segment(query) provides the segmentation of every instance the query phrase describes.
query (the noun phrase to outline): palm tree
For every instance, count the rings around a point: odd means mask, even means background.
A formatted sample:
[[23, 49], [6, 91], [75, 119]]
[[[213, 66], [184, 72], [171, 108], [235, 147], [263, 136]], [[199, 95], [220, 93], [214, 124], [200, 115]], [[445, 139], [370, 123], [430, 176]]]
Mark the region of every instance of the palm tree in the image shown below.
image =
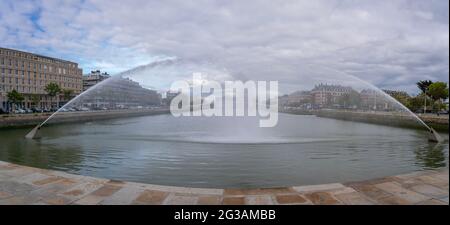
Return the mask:
[[418, 87], [422, 92], [424, 95], [424, 102], [425, 100], [424, 107], [424, 113], [426, 113], [426, 107], [427, 103], [426, 101], [427, 99], [429, 86], [433, 84], [434, 83], [430, 80], [422, 80], [416, 83]]
[[51, 98], [58, 96], [57, 103], [57, 107], [59, 107], [59, 93], [61, 92], [61, 88], [60, 87], [57, 83], [52, 82], [47, 85], [46, 84], [45, 90]]
[[12, 91], [7, 94], [8, 102], [9, 100], [12, 104], [12, 110], [14, 113], [15, 109], [15, 106], [19, 103], [20, 103], [24, 100], [24, 96], [18, 92], [14, 89]]

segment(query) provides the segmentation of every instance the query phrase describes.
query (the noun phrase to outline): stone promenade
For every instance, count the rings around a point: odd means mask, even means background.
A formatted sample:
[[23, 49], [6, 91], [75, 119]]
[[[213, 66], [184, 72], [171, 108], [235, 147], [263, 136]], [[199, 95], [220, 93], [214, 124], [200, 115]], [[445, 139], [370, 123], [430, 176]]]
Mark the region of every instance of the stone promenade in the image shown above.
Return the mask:
[[104, 205], [127, 204], [145, 205], [149, 204], [166, 205], [209, 205], [273, 204], [288, 205], [292, 204], [317, 205], [321, 204], [332, 205], [352, 205], [361, 204], [365, 205], [382, 204], [402, 204], [449, 205], [449, 172], [448, 168], [436, 171], [417, 172], [365, 181], [348, 183], [337, 183], [318, 185], [277, 188], [245, 189], [222, 189], [190, 188], [166, 186], [119, 181], [75, 175], [62, 172], [26, 167], [0, 161], [0, 204], [68, 205], [72, 204], [85, 205]]

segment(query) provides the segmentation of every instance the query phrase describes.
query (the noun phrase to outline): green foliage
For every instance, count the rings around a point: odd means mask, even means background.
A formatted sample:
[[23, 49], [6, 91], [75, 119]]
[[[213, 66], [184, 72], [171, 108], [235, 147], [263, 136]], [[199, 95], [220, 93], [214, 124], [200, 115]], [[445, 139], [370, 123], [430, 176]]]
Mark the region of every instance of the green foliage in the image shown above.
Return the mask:
[[23, 100], [24, 102], [24, 96], [20, 93], [15, 90], [13, 90], [7, 94], [7, 96], [8, 100], [14, 104], [17, 104], [22, 102]]
[[447, 99], [449, 95], [449, 91], [447, 83], [443, 82], [435, 82], [428, 87], [428, 94], [435, 100], [443, 100]]
[[70, 89], [65, 89], [61, 92], [63, 92], [64, 99], [69, 100], [73, 97], [74, 91]]
[[411, 97], [408, 102], [408, 103], [404, 105], [407, 106], [411, 111], [415, 112], [419, 110], [423, 110], [423, 108], [425, 100], [426, 97], [424, 93], [423, 93], [419, 95], [414, 97]]
[[411, 98], [406, 92], [400, 91], [387, 91], [386, 94], [387, 92], [390, 96], [394, 98], [402, 104], [406, 106], [408, 106]]
[[61, 92], [61, 88], [60, 87], [57, 83], [52, 82], [50, 83], [45, 87], [45, 91], [47, 92], [49, 96], [53, 97], [57, 95]]
[[33, 94], [32, 96], [31, 94], [31, 99], [32, 103], [36, 106], [39, 105], [39, 104], [41, 100], [40, 96], [37, 94]]
[[418, 87], [422, 92], [423, 93], [425, 93], [425, 95], [428, 91], [429, 86], [434, 83], [430, 80], [422, 80], [416, 83]]

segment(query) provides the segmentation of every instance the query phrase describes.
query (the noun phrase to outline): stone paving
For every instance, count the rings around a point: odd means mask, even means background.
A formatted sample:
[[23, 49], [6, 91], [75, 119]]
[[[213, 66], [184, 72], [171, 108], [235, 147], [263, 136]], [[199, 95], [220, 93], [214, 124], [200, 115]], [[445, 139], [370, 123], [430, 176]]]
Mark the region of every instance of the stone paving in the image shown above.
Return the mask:
[[27, 167], [0, 161], [0, 204], [12, 204], [17, 205], [26, 204], [49, 205], [120, 205], [124, 204], [147, 205], [153, 204], [160, 205], [254, 205], [269, 205], [273, 204], [284, 205], [347, 205], [402, 204], [449, 205], [449, 172], [448, 168], [435, 171], [424, 171], [358, 182], [275, 188], [247, 189], [217, 189], [176, 187], [127, 182], [75, 175], [62, 172]]

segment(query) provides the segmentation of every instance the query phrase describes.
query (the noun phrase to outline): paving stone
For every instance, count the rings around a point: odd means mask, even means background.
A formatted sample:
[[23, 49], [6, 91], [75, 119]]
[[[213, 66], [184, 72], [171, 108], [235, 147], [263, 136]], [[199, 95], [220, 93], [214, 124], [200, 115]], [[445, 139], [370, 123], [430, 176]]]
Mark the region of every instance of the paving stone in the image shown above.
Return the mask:
[[404, 179], [405, 180], [415, 178], [421, 176], [425, 174], [427, 174], [427, 172], [423, 171], [417, 171], [415, 172], [404, 174], [393, 176], [396, 178]]
[[27, 169], [23, 169], [17, 168], [19, 169], [16, 169], [4, 171], [5, 174], [10, 176], [17, 177], [23, 176], [35, 173], [37, 172], [35, 170]]
[[36, 189], [38, 188], [28, 184], [24, 184], [12, 181], [1, 181], [0, 184], [0, 191], [2, 191], [10, 193], [16, 196], [25, 195], [34, 190], [38, 190]]
[[331, 205], [340, 204], [340, 202], [336, 199], [329, 193], [325, 192], [311, 192], [313, 193], [308, 193], [304, 195], [314, 204], [323, 205]]
[[377, 203], [383, 205], [411, 205], [412, 203], [402, 198], [400, 198], [396, 196], [388, 196], [390, 197], [380, 198], [382, 199], [377, 199]]
[[429, 184], [434, 185], [439, 187], [440, 186], [444, 186], [449, 184], [448, 179], [447, 180], [447, 181], [442, 180], [435, 177], [425, 175], [423, 176], [417, 177], [416, 179], [421, 181], [427, 184]]
[[110, 180], [108, 179], [100, 178], [96, 178], [92, 177], [79, 175], [66, 173], [61, 171], [48, 171], [44, 174], [51, 176], [55, 176], [62, 177], [69, 179], [76, 180], [76, 181], [81, 183], [82, 182], [101, 183], [103, 184], [108, 182]]
[[223, 204], [226, 205], [245, 205], [245, 197], [224, 197], [223, 200]]
[[448, 173], [445, 173], [441, 172], [443, 173], [438, 173], [430, 175], [431, 177], [439, 179], [445, 182], [445, 180], [447, 184], [448, 183], [449, 175]]
[[39, 202], [41, 199], [39, 197], [30, 195], [23, 195], [19, 196], [15, 196], [10, 198], [5, 198], [7, 199], [0, 200], [0, 205], [30, 205]]
[[448, 205], [449, 203], [449, 196], [439, 199], [440, 200], [447, 203]]
[[32, 184], [35, 185], [41, 186], [52, 183], [63, 180], [65, 178], [59, 177], [50, 177], [40, 180], [33, 181]]
[[249, 196], [245, 197], [245, 201], [246, 205], [273, 205], [274, 203], [271, 196], [269, 195], [264, 195], [262, 196]]
[[105, 197], [100, 196], [96, 195], [92, 195], [90, 194], [80, 199], [75, 202], [74, 203], [74, 204], [81, 205], [96, 205], [100, 203]]
[[353, 193], [344, 193], [335, 195], [336, 198], [342, 202], [349, 205], [373, 205], [374, 203], [359, 193], [355, 192], [351, 192]]
[[393, 195], [380, 189], [372, 185], [363, 184], [359, 184], [352, 187], [360, 193], [362, 193], [372, 199], [378, 200], [379, 199], [390, 197]]
[[346, 187], [342, 188], [326, 191], [334, 195], [344, 194], [355, 193], [356, 191], [356, 190], [350, 187]]
[[303, 186], [299, 186], [293, 187], [294, 190], [298, 192], [312, 192], [325, 191], [344, 188], [346, 187], [343, 184], [339, 183], [331, 183], [331, 184], [313, 185]]
[[51, 177], [50, 176], [40, 173], [31, 173], [23, 176], [18, 176], [11, 179], [9, 180], [14, 181], [19, 183], [23, 183], [33, 185], [33, 182], [40, 180], [46, 179]]
[[8, 198], [13, 196], [13, 195], [7, 192], [1, 191], [0, 192], [0, 199], [3, 199]]
[[410, 186], [412, 187], [408, 188], [414, 191], [427, 196], [431, 196], [438, 199], [449, 195], [449, 190], [444, 190], [431, 185], [426, 184], [422, 184], [420, 185]]
[[393, 182], [385, 182], [387, 183], [383, 183], [375, 185], [376, 187], [381, 189], [387, 192], [392, 194], [397, 197], [401, 198], [413, 204], [421, 202], [429, 199], [431, 198], [426, 196], [410, 190], [406, 189], [402, 187], [397, 183]]
[[124, 187], [119, 190], [101, 202], [102, 205], [120, 205], [131, 204], [135, 198], [136, 198], [144, 191], [141, 189], [130, 187]]
[[224, 189], [220, 189], [200, 188], [193, 188], [181, 187], [167, 186], [159, 185], [145, 184], [130, 182], [125, 182], [127, 183], [123, 186], [133, 186], [138, 187], [144, 189], [159, 191], [175, 193], [186, 194], [207, 195], [221, 195], [224, 193]]
[[45, 198], [41, 201], [43, 201], [43, 203], [50, 205], [66, 205], [72, 202], [70, 199], [58, 196], [54, 196], [54, 197]]
[[275, 197], [277, 202], [280, 204], [305, 204], [309, 203], [307, 199], [298, 194], [292, 194], [290, 195], [278, 195]]
[[163, 204], [166, 205], [193, 205], [197, 203], [198, 199], [198, 197], [196, 196], [188, 195], [170, 194], [165, 200]]
[[168, 195], [168, 193], [166, 192], [150, 190], [145, 190], [137, 197], [133, 203], [134, 204], [140, 204], [153, 205], [157, 205], [162, 204], [165, 199]]
[[92, 195], [98, 195], [96, 196], [106, 197], [110, 196], [122, 188], [117, 186], [111, 185], [103, 185], [103, 186], [96, 190], [97, 191], [92, 192]]
[[187, 205], [198, 204], [204, 205], [211, 204], [237, 205], [242, 204], [376, 204], [420, 204], [431, 205], [440, 204], [449, 205], [448, 169], [433, 171], [423, 171], [402, 175], [345, 184], [336, 183], [332, 184], [301, 186], [289, 188], [230, 189], [187, 188], [135, 183], [69, 174], [64, 172], [32, 168], [0, 162], [0, 204], [54, 205], [79, 204], [87, 205], [96, 204], [175, 204]]
[[200, 196], [199, 195], [197, 204], [200, 205], [219, 205], [221, 203], [221, 199], [223, 199], [219, 196], [211, 195], [213, 196]]
[[86, 183], [81, 183], [70, 188], [59, 194], [61, 196], [68, 198], [75, 199], [79, 199], [87, 195], [103, 186], [103, 185], [99, 183], [94, 183], [88, 182]]
[[1, 173], [0, 174], [0, 181], [9, 180], [11, 178], [13, 177], [11, 176], [9, 176], [5, 174]]
[[282, 194], [297, 193], [291, 188], [260, 188], [258, 189], [225, 189], [224, 191], [224, 195], [256, 195], [275, 194]]
[[418, 203], [418, 205], [448, 205], [448, 203], [434, 199], [430, 199], [432, 200], [427, 200], [423, 202]]

